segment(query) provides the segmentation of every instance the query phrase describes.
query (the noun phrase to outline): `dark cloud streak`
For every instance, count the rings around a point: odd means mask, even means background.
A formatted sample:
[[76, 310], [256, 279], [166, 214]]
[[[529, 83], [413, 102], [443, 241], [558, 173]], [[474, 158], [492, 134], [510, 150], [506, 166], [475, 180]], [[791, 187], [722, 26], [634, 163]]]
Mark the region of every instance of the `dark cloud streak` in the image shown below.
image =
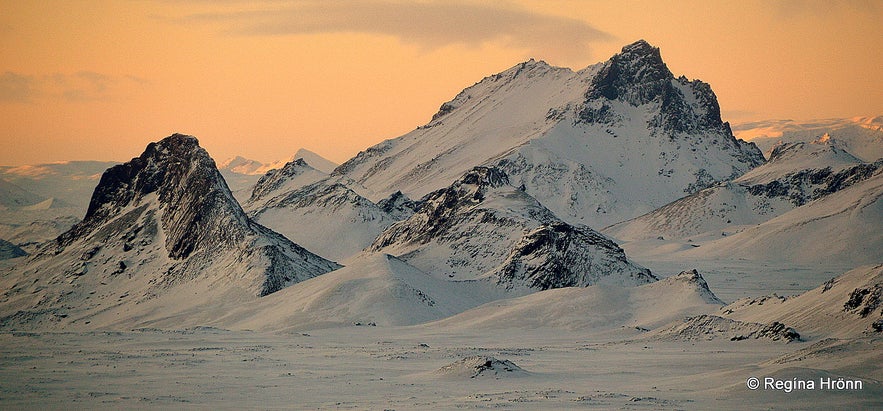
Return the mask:
[[443, 2], [401, 2], [373, 0], [369, 1], [304, 1], [282, 6], [268, 4], [264, 9], [240, 12], [193, 14], [183, 18], [187, 22], [218, 22], [228, 24], [229, 33], [241, 35], [273, 36], [342, 33], [363, 33], [392, 36], [403, 42], [433, 49], [455, 44], [476, 47], [490, 42], [501, 41], [507, 47], [528, 49], [538, 57], [556, 56], [560, 58], [586, 60], [590, 55], [589, 50], [592, 42], [612, 40], [612, 36], [593, 27], [584, 21], [571, 18], [539, 14], [509, 3]]
[[32, 101], [35, 93], [35, 81], [33, 77], [7, 71], [0, 76], [0, 102], [24, 103]]
[[70, 102], [83, 102], [104, 100], [108, 99], [122, 80], [141, 86], [151, 84], [148, 80], [133, 76], [119, 77], [91, 71], [81, 71], [69, 74], [61, 73], [39, 76], [16, 73], [7, 71], [0, 76], [0, 103], [29, 103], [44, 99], [60, 98]]

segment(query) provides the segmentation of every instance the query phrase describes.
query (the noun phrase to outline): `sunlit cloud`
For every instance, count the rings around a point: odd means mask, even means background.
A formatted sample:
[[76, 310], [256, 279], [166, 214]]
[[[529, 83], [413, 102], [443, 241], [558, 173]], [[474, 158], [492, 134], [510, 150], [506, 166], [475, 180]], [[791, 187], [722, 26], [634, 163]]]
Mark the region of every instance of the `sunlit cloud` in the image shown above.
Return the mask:
[[593, 42], [611, 40], [612, 36], [581, 20], [536, 13], [511, 3], [503, 2], [404, 2], [384, 0], [364, 1], [303, 1], [289, 4], [267, 3], [263, 7], [246, 11], [191, 14], [181, 20], [188, 22], [214, 22], [226, 24], [225, 30], [236, 35], [274, 36], [343, 33], [356, 33], [392, 36], [403, 42], [414, 44], [427, 49], [435, 49], [451, 45], [478, 47], [491, 42], [499, 42], [506, 47], [525, 49], [543, 59], [551, 54], [558, 58], [587, 60]]

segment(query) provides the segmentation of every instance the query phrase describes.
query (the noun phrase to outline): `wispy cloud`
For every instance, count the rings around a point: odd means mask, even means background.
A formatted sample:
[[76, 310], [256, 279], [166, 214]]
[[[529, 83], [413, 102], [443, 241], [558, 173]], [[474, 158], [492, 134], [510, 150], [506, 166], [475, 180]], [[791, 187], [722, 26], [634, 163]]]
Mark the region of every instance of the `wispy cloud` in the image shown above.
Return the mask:
[[290, 3], [264, 3], [263, 7], [247, 11], [215, 12], [187, 15], [181, 21], [189, 23], [200, 22], [218, 22], [226, 25], [228, 32], [239, 35], [261, 35], [270, 36], [339, 33], [363, 33], [392, 36], [404, 42], [431, 49], [452, 45], [480, 46], [489, 42], [500, 42], [509, 47], [528, 49], [540, 58], [552, 54], [567, 58], [586, 59], [592, 42], [610, 40], [612, 36], [581, 20], [537, 13], [509, 2], [415, 1], [373, 0], [359, 1], [318, 1], [309, 0]]
[[35, 81], [33, 77], [7, 71], [0, 76], [0, 102], [14, 102], [18, 103], [31, 101], [35, 92], [34, 85]]
[[133, 76], [116, 76], [90, 71], [81, 71], [73, 73], [55, 73], [47, 75], [34, 75], [11, 72], [0, 75], [0, 102], [9, 103], [28, 103], [43, 99], [60, 99], [72, 102], [96, 101], [109, 99], [117, 87], [125, 83], [141, 85], [150, 84], [147, 80]]

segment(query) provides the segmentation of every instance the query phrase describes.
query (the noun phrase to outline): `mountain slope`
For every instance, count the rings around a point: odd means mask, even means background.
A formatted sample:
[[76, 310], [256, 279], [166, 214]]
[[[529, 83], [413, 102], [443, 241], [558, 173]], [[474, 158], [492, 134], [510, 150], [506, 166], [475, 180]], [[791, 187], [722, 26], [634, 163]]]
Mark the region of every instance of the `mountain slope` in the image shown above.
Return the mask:
[[703, 244], [699, 247], [676, 254], [680, 258], [745, 258], [769, 261], [799, 261], [805, 264], [820, 262], [837, 263], [853, 267], [863, 264], [874, 264], [883, 261], [883, 231], [880, 226], [883, 221], [883, 168], [877, 168], [869, 178], [851, 186], [787, 212], [779, 216], [735, 234]]
[[722, 309], [726, 316], [737, 320], [767, 323], [777, 321], [795, 328], [803, 336], [817, 339], [824, 338], [850, 338], [883, 331], [883, 265], [860, 267], [834, 278], [814, 289], [794, 297], [784, 298], [775, 296], [758, 298], [748, 298], [736, 301]]
[[507, 173], [514, 186], [524, 185], [525, 191], [566, 221], [601, 226], [631, 218], [719, 181], [736, 177], [764, 161], [760, 152], [752, 145], [736, 140], [720, 116], [716, 98], [707, 83], [674, 77], [662, 61], [658, 50], [642, 40], [627, 46], [609, 61], [576, 72], [531, 60], [478, 82], [442, 106], [430, 122], [410, 133], [369, 148], [336, 169], [333, 173], [348, 176], [372, 191], [374, 202], [398, 190], [414, 199], [446, 186], [476, 165], [496, 166]]
[[832, 194], [871, 177], [883, 163], [866, 164], [843, 150], [832, 140], [820, 140], [812, 143], [790, 143], [779, 145], [773, 150], [770, 161], [752, 170], [735, 180], [718, 184], [673, 202], [640, 217], [605, 228], [605, 233], [624, 241], [644, 240], [660, 236], [671, 239], [683, 238], [711, 233], [717, 235], [722, 232], [732, 233], [766, 221], [815, 200]]
[[378, 206], [352, 189], [358, 186], [342, 176], [330, 177], [314, 168], [302, 159], [295, 159], [279, 169], [270, 171], [260, 179], [253, 189], [251, 197], [242, 205], [250, 217], [323, 257], [337, 261], [342, 261], [356, 254], [370, 244], [377, 235], [397, 220]]
[[279, 330], [321, 328], [355, 324], [385, 326], [413, 325], [444, 318], [503, 296], [503, 292], [481, 284], [445, 281], [423, 272], [394, 257], [380, 253], [361, 255], [351, 260], [347, 267], [294, 285], [264, 298], [243, 304], [232, 309], [222, 317], [208, 324], [226, 328], [261, 330]]
[[36, 194], [30, 192], [14, 184], [3, 179], [0, 179], [0, 211], [11, 208], [15, 209], [34, 205], [46, 200], [45, 198]]
[[308, 249], [325, 258], [342, 261], [356, 254], [367, 246], [385, 229], [397, 220], [377, 206], [345, 185], [330, 179], [325, 179], [315, 183], [289, 190], [279, 190], [266, 199], [246, 203], [245, 208], [253, 219], [275, 230]]
[[26, 252], [14, 244], [0, 238], [0, 260], [4, 260], [14, 258], [25, 256], [28, 254]]
[[614, 242], [584, 226], [572, 226], [562, 221], [526, 193], [510, 185], [506, 174], [496, 168], [476, 167], [447, 188], [436, 191], [423, 198], [417, 212], [408, 219], [392, 225], [377, 238], [367, 250], [392, 254], [420, 269], [443, 279], [458, 281], [484, 280], [511, 289], [530, 290], [589, 285], [597, 283], [636, 285], [655, 281], [649, 271], [628, 261], [622, 250]]
[[278, 234], [250, 220], [235, 201], [211, 158], [193, 137], [175, 134], [147, 147], [141, 156], [106, 170], [96, 188], [84, 219], [33, 256], [12, 275], [3, 278], [4, 294], [0, 313], [6, 326], [32, 326], [34, 322], [65, 324], [80, 321], [102, 325], [146, 322], [153, 318], [180, 315], [185, 312], [209, 311], [209, 307], [255, 298], [275, 292], [291, 284], [331, 271], [340, 266], [312, 254]]
[[326, 174], [330, 174], [339, 164], [331, 161], [314, 152], [301, 147], [294, 155], [292, 161], [300, 159], [304, 160], [308, 164], [312, 167]]

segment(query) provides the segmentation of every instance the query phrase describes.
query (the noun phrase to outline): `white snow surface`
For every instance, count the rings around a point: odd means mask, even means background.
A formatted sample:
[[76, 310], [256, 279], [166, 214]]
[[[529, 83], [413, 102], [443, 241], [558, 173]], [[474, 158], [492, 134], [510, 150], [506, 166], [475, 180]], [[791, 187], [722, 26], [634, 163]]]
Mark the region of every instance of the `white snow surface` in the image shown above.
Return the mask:
[[883, 169], [877, 169], [872, 177], [847, 188], [787, 212], [767, 221], [734, 234], [713, 240], [677, 254], [683, 258], [689, 259], [699, 255], [705, 258], [748, 258], [769, 261], [796, 261], [806, 263], [838, 261], [853, 267], [864, 264], [874, 264], [883, 261], [883, 231], [879, 228], [883, 219]]

